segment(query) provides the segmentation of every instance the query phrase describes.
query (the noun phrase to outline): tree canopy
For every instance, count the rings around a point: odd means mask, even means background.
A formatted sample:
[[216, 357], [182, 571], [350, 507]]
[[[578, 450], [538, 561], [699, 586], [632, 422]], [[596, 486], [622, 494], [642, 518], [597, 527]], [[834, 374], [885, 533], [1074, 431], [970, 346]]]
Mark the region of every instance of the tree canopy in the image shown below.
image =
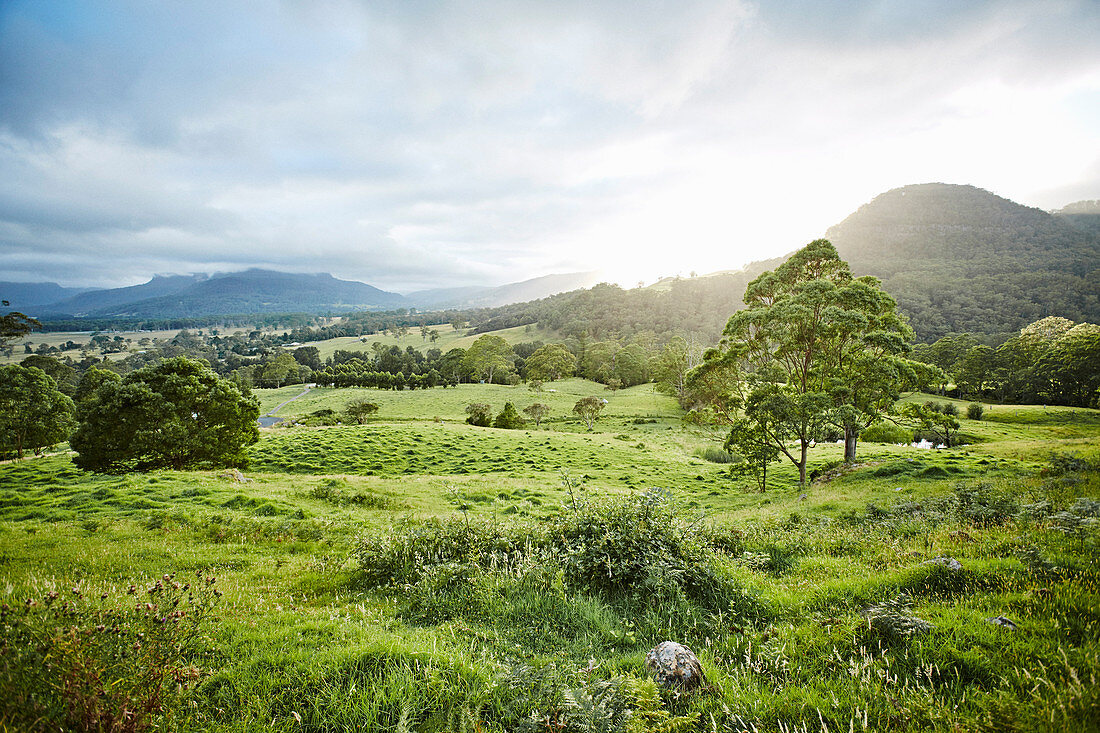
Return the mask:
[[13, 454], [22, 459], [25, 450], [38, 451], [43, 448], [66, 440], [75, 426], [73, 400], [59, 391], [53, 379], [40, 369], [18, 365], [0, 366], [0, 453]]
[[236, 385], [221, 379], [203, 363], [184, 357], [177, 357], [130, 373], [120, 381], [104, 380], [82, 404], [82, 421], [70, 442], [77, 454], [74, 463], [82, 468], [106, 472], [168, 468], [174, 469], [247, 465], [244, 448], [258, 440], [257, 421], [259, 410], [256, 398], [242, 394]]

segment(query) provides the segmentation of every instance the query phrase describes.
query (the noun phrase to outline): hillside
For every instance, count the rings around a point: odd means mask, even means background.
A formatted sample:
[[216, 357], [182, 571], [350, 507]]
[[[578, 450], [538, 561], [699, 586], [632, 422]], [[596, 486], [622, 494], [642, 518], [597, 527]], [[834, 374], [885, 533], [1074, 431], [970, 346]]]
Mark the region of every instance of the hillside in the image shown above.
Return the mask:
[[1100, 239], [1046, 212], [1018, 204], [972, 186], [933, 183], [908, 186], [883, 193], [825, 233], [857, 274], [870, 274], [882, 279], [884, 288], [896, 297], [902, 310], [908, 314], [920, 340], [932, 340], [950, 332], [1006, 333], [1050, 314], [1093, 323], [1100, 318]]
[[1085, 200], [1072, 203], [1058, 210], [1051, 212], [1055, 217], [1080, 230], [1100, 237], [1100, 200]]
[[44, 315], [57, 314], [76, 316], [84, 316], [102, 313], [110, 313], [115, 309], [137, 302], [177, 293], [205, 279], [206, 275], [156, 275], [149, 281], [140, 285], [84, 292], [64, 299], [40, 302], [39, 306]]
[[0, 282], [0, 300], [7, 300], [11, 308], [17, 310], [24, 310], [48, 304], [83, 293], [88, 289], [66, 288], [52, 282], [27, 283], [23, 282]]

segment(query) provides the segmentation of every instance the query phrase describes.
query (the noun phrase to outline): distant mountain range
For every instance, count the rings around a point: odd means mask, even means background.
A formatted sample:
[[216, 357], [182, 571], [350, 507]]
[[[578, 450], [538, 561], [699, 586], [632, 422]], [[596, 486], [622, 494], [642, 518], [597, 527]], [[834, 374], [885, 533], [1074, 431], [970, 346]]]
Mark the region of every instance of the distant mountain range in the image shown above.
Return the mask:
[[409, 293], [406, 297], [416, 307], [423, 310], [437, 309], [491, 307], [536, 300], [560, 293], [590, 287], [601, 281], [601, 274], [597, 271], [549, 275], [496, 287], [472, 287], [426, 290]]
[[588, 287], [598, 281], [597, 272], [552, 275], [496, 287], [470, 287], [420, 291], [405, 296], [382, 290], [361, 282], [341, 280], [329, 274], [292, 274], [260, 269], [251, 269], [241, 272], [211, 275], [155, 276], [145, 284], [113, 289], [87, 290], [63, 288], [54, 283], [0, 283], [0, 298], [10, 301], [10, 307], [46, 319], [73, 317], [111, 318], [167, 318], [259, 313], [332, 312], [372, 309], [416, 308], [420, 310], [489, 307], [520, 301], [535, 300], [565, 291]]

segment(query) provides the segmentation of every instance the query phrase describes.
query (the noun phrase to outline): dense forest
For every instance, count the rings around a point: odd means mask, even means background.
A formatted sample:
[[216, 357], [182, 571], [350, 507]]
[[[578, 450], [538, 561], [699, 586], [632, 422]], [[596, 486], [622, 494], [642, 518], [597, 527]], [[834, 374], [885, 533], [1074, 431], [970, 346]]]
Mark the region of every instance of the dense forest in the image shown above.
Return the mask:
[[908, 315], [919, 341], [928, 342], [950, 333], [965, 332], [1006, 335], [1046, 316], [1061, 316], [1076, 321], [1100, 322], [1100, 238], [1041, 210], [1025, 207], [974, 187], [943, 184], [921, 184], [885, 192], [826, 233], [855, 273], [875, 275], [897, 300], [901, 311]]

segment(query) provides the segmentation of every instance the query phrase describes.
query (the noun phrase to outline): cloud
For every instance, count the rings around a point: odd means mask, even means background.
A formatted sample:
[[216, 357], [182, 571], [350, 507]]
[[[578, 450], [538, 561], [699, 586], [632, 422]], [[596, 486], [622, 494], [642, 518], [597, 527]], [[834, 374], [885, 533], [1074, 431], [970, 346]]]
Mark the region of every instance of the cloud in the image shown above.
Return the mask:
[[1097, 177], [1085, 150], [1098, 150], [1100, 106], [1100, 12], [1092, 2], [676, 2], [382, 2], [154, 4], [120, 0], [93, 5], [13, 0], [0, 7], [0, 266], [12, 278], [102, 285], [133, 284], [156, 272], [196, 272], [263, 266], [295, 271], [324, 271], [398, 290], [471, 283], [495, 284], [569, 269], [620, 272], [624, 283], [677, 271], [721, 269], [792, 250], [886, 188], [930, 179], [972, 183], [1021, 200], [1083, 190]]

